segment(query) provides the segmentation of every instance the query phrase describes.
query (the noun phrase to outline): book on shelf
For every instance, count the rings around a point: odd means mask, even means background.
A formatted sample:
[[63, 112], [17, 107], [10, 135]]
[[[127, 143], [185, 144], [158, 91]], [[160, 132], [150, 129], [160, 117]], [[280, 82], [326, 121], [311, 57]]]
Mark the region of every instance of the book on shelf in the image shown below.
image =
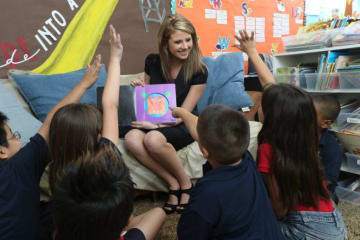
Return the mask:
[[326, 67], [326, 63], [328, 58], [328, 55], [326, 54], [321, 54], [319, 61], [318, 68], [317, 72], [318, 74], [316, 82], [316, 86], [315, 89], [320, 90], [321, 88], [322, 83], [323, 79], [323, 74], [321, 74], [325, 71]]
[[[149, 85], [135, 87], [129, 86], [120, 86], [118, 114], [118, 122], [119, 126], [130, 126], [132, 121], [147, 121], [155, 124], [166, 123], [175, 123], [176, 119], [173, 117], [169, 106], [176, 107], [176, 97], [175, 84], [155, 84]], [[97, 87], [97, 104], [100, 109], [102, 100], [101, 102], [104, 87]]]
[[[322, 54], [319, 58], [318, 66], [317, 70], [318, 76], [317, 75], [316, 85], [315, 89], [319, 90], [330, 89], [339, 89], [340, 85], [340, 81], [339, 77], [337, 73], [341, 71], [343, 72], [346, 71], [352, 72], [353, 71], [359, 71], [360, 69], [356, 67], [360, 65], [360, 52], [329, 52], [329, 54]], [[354, 68], [350, 68], [351, 65]]]
[[296, 67], [282, 67], [276, 69], [276, 73], [277, 81], [281, 83], [289, 83], [293, 85], [297, 85], [299, 80], [298, 79], [298, 75], [299, 69]]

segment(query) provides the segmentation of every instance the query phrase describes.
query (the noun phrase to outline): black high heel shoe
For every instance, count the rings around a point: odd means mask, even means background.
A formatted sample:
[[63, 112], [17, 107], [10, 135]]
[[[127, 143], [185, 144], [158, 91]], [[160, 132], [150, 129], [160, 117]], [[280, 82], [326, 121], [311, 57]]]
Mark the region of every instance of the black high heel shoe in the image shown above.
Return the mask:
[[[162, 207], [166, 214], [168, 215], [173, 213], [177, 211], [177, 207], [180, 205], [176, 204], [178, 205], [171, 204], [167, 202], [166, 202], [163, 207]], [[179, 198], [181, 189], [177, 190], [173, 190], [169, 189], [168, 196], [172, 195], [176, 196], [176, 197], [178, 200], [179, 203], [180, 198]]]
[[[176, 212], [180, 214], [183, 213], [186, 209], [189, 203], [192, 191], [193, 191], [193, 186], [194, 188], [193, 183], [190, 188], [186, 189], [180, 189], [179, 192], [179, 198], [178, 196], [179, 202], [178, 207], [182, 207], [180, 208], [182, 209], [176, 208]], [[188, 203], [182, 204], [180, 204], [182, 194], [187, 194], [189, 195], [189, 199]]]

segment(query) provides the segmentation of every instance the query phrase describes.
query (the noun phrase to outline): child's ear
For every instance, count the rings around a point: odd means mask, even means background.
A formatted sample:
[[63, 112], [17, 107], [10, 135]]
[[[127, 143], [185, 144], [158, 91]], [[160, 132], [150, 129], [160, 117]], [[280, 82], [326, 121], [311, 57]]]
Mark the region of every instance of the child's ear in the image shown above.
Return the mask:
[[3, 160], [7, 159], [9, 155], [9, 151], [7, 147], [1, 146], [0, 147], [0, 161]]
[[210, 153], [209, 152], [204, 146], [199, 143], [198, 142], [199, 146], [199, 147], [202, 153], [204, 158], [207, 159], [210, 157]]
[[321, 123], [321, 128], [323, 128], [324, 129], [329, 127], [333, 122], [334, 121], [328, 120], [323, 120]]

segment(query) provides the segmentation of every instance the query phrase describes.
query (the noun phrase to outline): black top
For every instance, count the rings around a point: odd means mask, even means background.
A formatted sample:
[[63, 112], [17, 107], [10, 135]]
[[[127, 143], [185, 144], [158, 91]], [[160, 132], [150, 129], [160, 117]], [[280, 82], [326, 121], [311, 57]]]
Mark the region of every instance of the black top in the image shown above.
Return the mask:
[[326, 180], [330, 181], [332, 183], [327, 187], [330, 191], [334, 192], [335, 188], [337, 185], [337, 180], [339, 176], [343, 155], [342, 151], [338, 142], [336, 138], [326, 129], [322, 133], [320, 140], [320, 156], [324, 167]]
[[199, 72], [199, 73], [194, 74], [192, 78], [187, 82], [185, 82], [184, 77], [184, 72], [183, 67], [180, 71], [176, 79], [170, 82], [166, 81], [163, 75], [161, 67], [160, 54], [151, 54], [146, 57], [145, 62], [145, 73], [150, 76], [150, 84], [158, 84], [175, 83], [177, 100], [177, 106], [182, 106], [183, 103], [190, 89], [191, 85], [205, 84], [207, 80], [207, 71], [204, 73]]
[[226, 166], [213, 169], [204, 174], [204, 177], [199, 180], [191, 196], [188, 208], [180, 218], [177, 231], [179, 240], [185, 240], [220, 239], [225, 240], [266, 239], [283, 240], [284, 238], [272, 209], [263, 180], [256, 168], [255, 163], [249, 152], [246, 152], [241, 163], [235, 166]]
[[0, 236], [0, 240], [39, 240], [40, 213], [40, 193], [39, 182], [46, 165], [48, 157], [48, 149], [47, 144], [40, 134], [36, 134], [34, 137], [30, 138], [30, 142], [9, 159], [4, 161], [0, 162]]

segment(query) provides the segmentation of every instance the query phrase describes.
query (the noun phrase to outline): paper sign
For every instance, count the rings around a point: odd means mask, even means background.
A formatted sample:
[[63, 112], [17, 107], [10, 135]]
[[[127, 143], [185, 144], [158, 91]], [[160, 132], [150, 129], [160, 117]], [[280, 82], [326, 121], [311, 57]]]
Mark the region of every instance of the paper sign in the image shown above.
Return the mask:
[[205, 18], [208, 19], [216, 19], [217, 15], [216, 10], [210, 9], [205, 9]]
[[225, 10], [217, 10], [217, 24], [227, 24], [227, 11]]

